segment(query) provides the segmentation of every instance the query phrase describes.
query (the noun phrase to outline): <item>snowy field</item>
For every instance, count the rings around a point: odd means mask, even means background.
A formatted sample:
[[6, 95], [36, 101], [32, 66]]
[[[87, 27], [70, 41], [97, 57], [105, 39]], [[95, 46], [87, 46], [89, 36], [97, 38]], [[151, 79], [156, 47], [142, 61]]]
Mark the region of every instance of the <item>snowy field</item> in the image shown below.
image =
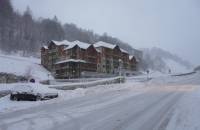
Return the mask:
[[48, 77], [48, 71], [40, 65], [40, 59], [35, 58], [31, 57], [29, 57], [13, 56], [0, 54], [0, 62], [1, 60], [0, 68], [0, 72], [10, 73], [13, 74], [21, 76], [29, 76], [35, 79], [37, 80], [35, 81], [46, 80], [49, 78], [52, 79], [52, 76]]

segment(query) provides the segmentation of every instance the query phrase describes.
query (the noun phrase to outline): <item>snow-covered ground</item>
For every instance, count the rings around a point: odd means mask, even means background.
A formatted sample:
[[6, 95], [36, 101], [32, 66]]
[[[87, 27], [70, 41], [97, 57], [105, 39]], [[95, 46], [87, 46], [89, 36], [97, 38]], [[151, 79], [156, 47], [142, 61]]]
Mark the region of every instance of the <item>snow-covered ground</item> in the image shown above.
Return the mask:
[[[121, 130], [129, 130], [136, 129], [149, 130], [153, 129], [158, 130], [164, 129], [171, 130], [200, 130], [200, 124], [199, 122], [200, 118], [200, 72], [189, 75], [179, 76], [173, 76], [170, 74], [165, 74], [158, 72], [150, 72], [149, 76], [145, 74], [140, 76], [128, 77], [125, 83], [120, 84], [100, 85], [89, 88], [80, 88], [73, 90], [67, 90], [67, 91], [50, 88], [46, 85], [42, 85], [38, 83], [27, 85], [33, 85], [39, 92], [56, 92], [60, 95], [58, 98], [50, 100], [33, 102], [29, 101], [9, 101], [9, 95], [4, 97], [0, 98], [0, 129], [14, 130], [19, 129], [23, 130], [30, 129], [44, 130], [47, 129], [58, 129], [63, 130], [68, 129], [72, 130], [81, 129], [85, 130], [90, 129], [99, 129], [110, 130], [114, 129]], [[40, 80], [48, 79], [48, 71], [39, 65], [40, 61], [39, 59], [31, 58], [26, 58], [15, 56], [0, 55], [0, 61], [4, 64], [0, 64], [0, 72], [13, 73], [17, 75], [27, 75], [28, 73], [39, 81]], [[21, 83], [15, 83], [13, 84], [0, 84], [0, 91], [11, 90], [17, 85], [24, 85]]]
[[[121, 84], [103, 85], [89, 88], [64, 91], [60, 90], [56, 90], [49, 88], [45, 85], [36, 84], [40, 91], [48, 92], [53, 91], [59, 93], [59, 97], [56, 99], [45, 101], [32, 102], [26, 101], [19, 102], [15, 101], [10, 101], [8, 96], [0, 98], [0, 116], [2, 113], [2, 117], [4, 125], [0, 122], [0, 128], [5, 128], [12, 129], [16, 126], [22, 130], [30, 127], [28, 122], [36, 122], [35, 129], [52, 129], [56, 127], [60, 129], [74, 129], [78, 128], [85, 129], [103, 129], [107, 130], [118, 129], [128, 130], [135, 129], [149, 130], [153, 128], [158, 130], [166, 128], [169, 130], [196, 130], [200, 129], [199, 121], [200, 117], [199, 111], [200, 107], [200, 80], [200, 73], [195, 73], [195, 74], [184, 76], [176, 76], [164, 75], [156, 76], [150, 75], [154, 79], [141, 81], [136, 78], [129, 78], [126, 83]], [[4, 85], [6, 84], [0, 86], [2, 90], [11, 89], [17, 84]], [[19, 111], [22, 115], [13, 114], [19, 118], [10, 119], [11, 115], [14, 111]], [[45, 123], [51, 122], [50, 118], [58, 122], [58, 125], [53, 121], [52, 126], [45, 125]], [[146, 75], [142, 75], [139, 79], [147, 79]], [[42, 128], [40, 123], [36, 123], [39, 120], [44, 123]], [[27, 127], [21, 127], [21, 124], [26, 124]], [[78, 124], [77, 120], [81, 121]], [[47, 114], [51, 117], [45, 116]], [[43, 117], [36, 117], [40, 115]], [[44, 112], [41, 110], [45, 109]]]
[[0, 54], [0, 62], [1, 60], [0, 68], [0, 72], [10, 73], [13, 74], [21, 76], [29, 76], [36, 79], [36, 81], [51, 79], [53, 78], [47, 74], [50, 73], [44, 68], [40, 65], [40, 59], [35, 58], [31, 57], [26, 57], [6, 55]]
[[[25, 108], [31, 107], [35, 105], [39, 105], [44, 102], [31, 102], [23, 101], [19, 102], [11, 101], [9, 98], [10, 95], [0, 98], [0, 113], [3, 112], [17, 110]], [[46, 86], [44, 86], [40, 84], [21, 83], [15, 83], [13, 84], [0, 84], [0, 92], [3, 91], [7, 90], [11, 91], [14, 90], [15, 87], [22, 85], [26, 85], [33, 86], [38, 92], [43, 93], [47, 93], [58, 92], [58, 90], [51, 89]]]
[[198, 85], [198, 89], [196, 89], [191, 92], [186, 93], [184, 96], [177, 105], [170, 122], [167, 128], [167, 130], [200, 130], [200, 111], [199, 113], [200, 107], [200, 90]]
[[[9, 99], [9, 95], [4, 97], [0, 98], [0, 107], [0, 113], [2, 113], [14, 111], [24, 109], [26, 109], [30, 107], [37, 106], [43, 104], [47, 104], [51, 103], [60, 102], [74, 98], [80, 97], [83, 96], [96, 94], [105, 93], [111, 91], [115, 91], [130, 90], [128, 89], [134, 90], [134, 92], [138, 93], [139, 91], [142, 92], [147, 91], [142, 88], [147, 86], [145, 86], [136, 82], [128, 82], [130, 83], [122, 84], [115, 84], [105, 85], [101, 85], [94, 87], [83, 89], [84, 88], [79, 88], [74, 90], [70, 90], [66, 91], [49, 88], [49, 86], [40, 84], [32, 84], [28, 83], [29, 84], [23, 83], [5, 84], [0, 84], [0, 91], [11, 90], [16, 86], [23, 85], [29, 85], [34, 86], [36, 90], [42, 93], [46, 93], [57, 92], [59, 95], [59, 97], [55, 99], [46, 101], [40, 101], [36, 102], [28, 101], [19, 101], [21, 102], [15, 101], [10, 101]], [[135, 86], [137, 86], [137, 88], [133, 88], [133, 84]]]

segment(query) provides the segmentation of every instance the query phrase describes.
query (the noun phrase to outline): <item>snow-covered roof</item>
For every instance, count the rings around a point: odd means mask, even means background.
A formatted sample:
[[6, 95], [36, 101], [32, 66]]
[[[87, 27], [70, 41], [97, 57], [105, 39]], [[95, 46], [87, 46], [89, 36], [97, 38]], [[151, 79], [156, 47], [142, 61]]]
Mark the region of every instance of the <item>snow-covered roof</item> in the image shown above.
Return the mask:
[[85, 49], [86, 49], [92, 45], [90, 44], [78, 41], [77, 41], [72, 42], [80, 47], [80, 48]]
[[137, 63], [138, 61], [139, 63], [139, 59], [136, 57], [132, 55], [129, 56], [129, 60], [130, 60], [134, 57]]
[[[56, 41], [52, 40], [53, 44], [54, 43], [58, 46], [63, 45], [68, 46], [64, 49], [66, 50], [70, 49], [77, 45], [78, 46], [83, 49], [86, 49], [91, 46], [91, 44], [86, 43], [78, 41], [78, 40], [71, 42], [70, 42], [66, 40], [60, 41]], [[113, 49], [118, 45], [115, 45], [101, 41], [100, 41], [94, 44], [93, 45], [95, 48], [102, 47]], [[120, 47], [121, 52], [127, 53], [127, 54], [129, 53], [125, 50], [121, 48]], [[96, 49], [99, 53], [101, 51], [97, 49]]]
[[63, 60], [55, 63], [56, 64], [58, 64], [70, 62], [82, 63], [86, 63], [86, 61], [85, 60], [77, 59], [65, 59], [67, 60]]
[[127, 54], [129, 53], [125, 50], [120, 48], [121, 52], [127, 53]]
[[58, 46], [63, 45], [68, 45], [70, 42], [66, 40], [61, 41], [57, 41], [53, 40], [51, 41]]
[[58, 46], [63, 45], [68, 46], [64, 49], [68, 50], [66, 49], [70, 49], [77, 45], [78, 46], [83, 49], [87, 49], [91, 44], [86, 43], [78, 41], [76, 41], [70, 42], [66, 40], [60, 41], [53, 41], [55, 40], [51, 41], [56, 44]]
[[95, 48], [100, 47], [104, 47], [108, 48], [113, 49], [117, 46], [109, 43], [108, 43], [100, 41], [98, 42], [94, 44], [93, 44]]
[[129, 60], [131, 60], [134, 56], [133, 55], [129, 55]]
[[45, 49], [49, 49], [47, 48], [49, 47], [44, 45], [43, 48]]
[[65, 46], [68, 46], [64, 48], [66, 49], [64, 50], [67, 50], [72, 48], [77, 45], [74, 43], [72, 43]]
[[[102, 47], [111, 48], [109, 49], [113, 49], [118, 45], [115, 45], [101, 41], [98, 42], [94, 44], [93, 44], [95, 48]], [[127, 54], [129, 53], [125, 50], [121, 48], [120, 47], [121, 52], [127, 53]]]

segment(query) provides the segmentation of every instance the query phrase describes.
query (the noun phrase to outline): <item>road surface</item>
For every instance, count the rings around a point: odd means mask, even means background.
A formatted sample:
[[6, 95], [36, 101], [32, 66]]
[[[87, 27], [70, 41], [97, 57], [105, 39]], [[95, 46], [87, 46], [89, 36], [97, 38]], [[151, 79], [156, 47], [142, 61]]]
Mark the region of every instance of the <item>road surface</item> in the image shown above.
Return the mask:
[[137, 92], [126, 90], [117, 91], [112, 91], [99, 94], [93, 94], [57, 103], [40, 105], [40, 106], [8, 113], [4, 113], [0, 114], [0, 130], [66, 130], [164, 130], [168, 123], [172, 114], [174, 108], [179, 100], [186, 92], [178, 89], [159, 88], [159, 89], [155, 87], [144, 92]]

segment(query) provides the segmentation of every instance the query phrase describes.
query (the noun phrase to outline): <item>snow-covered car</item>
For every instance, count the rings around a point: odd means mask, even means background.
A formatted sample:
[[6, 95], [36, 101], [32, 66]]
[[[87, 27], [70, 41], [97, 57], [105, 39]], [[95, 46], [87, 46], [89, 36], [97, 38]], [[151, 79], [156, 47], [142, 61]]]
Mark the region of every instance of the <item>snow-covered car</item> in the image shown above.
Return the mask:
[[10, 100], [14, 100], [18, 101], [22, 100], [31, 101], [46, 100], [58, 97], [58, 93], [48, 93], [40, 92], [32, 86], [30, 85], [19, 85], [15, 86], [11, 92], [10, 96]]

